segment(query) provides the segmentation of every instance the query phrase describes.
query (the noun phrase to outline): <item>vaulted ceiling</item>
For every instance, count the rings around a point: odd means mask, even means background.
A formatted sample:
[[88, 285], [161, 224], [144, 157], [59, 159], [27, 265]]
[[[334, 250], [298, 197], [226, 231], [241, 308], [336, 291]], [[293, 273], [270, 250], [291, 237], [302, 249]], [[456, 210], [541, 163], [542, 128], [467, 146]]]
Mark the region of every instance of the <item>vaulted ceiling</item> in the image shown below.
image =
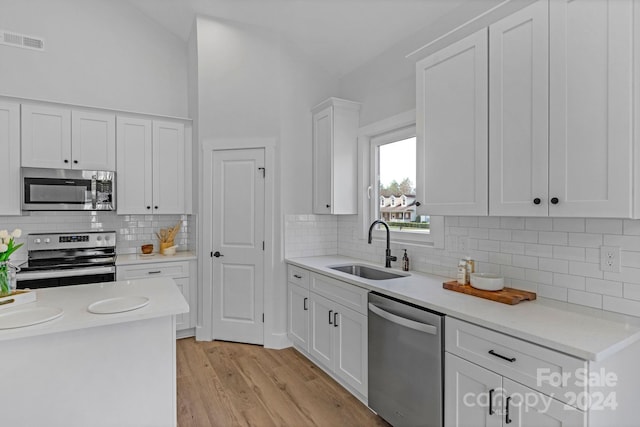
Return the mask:
[[501, 2], [500, 0], [127, 0], [134, 6], [184, 40], [188, 39], [196, 14], [244, 23], [270, 29], [289, 39], [332, 74], [339, 76], [346, 74], [383, 52], [398, 42], [424, 28], [437, 23], [441, 28], [445, 19], [451, 28], [461, 23], [459, 17], [469, 8], [480, 11], [486, 10]]

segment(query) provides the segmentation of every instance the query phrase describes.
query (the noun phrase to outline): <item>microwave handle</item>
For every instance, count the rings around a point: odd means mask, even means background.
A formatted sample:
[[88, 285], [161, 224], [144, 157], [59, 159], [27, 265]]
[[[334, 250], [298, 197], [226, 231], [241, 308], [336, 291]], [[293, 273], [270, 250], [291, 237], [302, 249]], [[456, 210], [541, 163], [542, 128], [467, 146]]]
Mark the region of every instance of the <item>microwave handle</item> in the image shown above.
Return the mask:
[[91, 181], [91, 198], [92, 208], [96, 210], [97, 200], [97, 186], [96, 182], [97, 180], [97, 176], [93, 174]]

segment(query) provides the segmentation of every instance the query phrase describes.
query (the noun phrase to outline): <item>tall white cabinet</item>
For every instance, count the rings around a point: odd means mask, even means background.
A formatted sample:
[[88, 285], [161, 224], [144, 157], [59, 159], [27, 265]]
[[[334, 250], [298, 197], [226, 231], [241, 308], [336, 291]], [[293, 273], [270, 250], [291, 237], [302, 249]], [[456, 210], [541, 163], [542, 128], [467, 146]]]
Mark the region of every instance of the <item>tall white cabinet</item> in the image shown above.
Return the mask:
[[20, 215], [21, 211], [20, 158], [20, 104], [6, 101], [0, 101], [0, 183], [2, 183], [2, 201], [0, 204], [0, 215]]
[[417, 101], [416, 105], [417, 117], [416, 125], [417, 141], [417, 199], [420, 203], [419, 213], [429, 215], [487, 215], [488, 128], [488, 80], [487, 73], [488, 49], [487, 30], [483, 29], [418, 62], [416, 68]]
[[357, 214], [357, 138], [360, 104], [355, 102], [334, 98], [330, 98], [312, 109], [313, 121], [313, 213], [318, 214]]
[[179, 214], [188, 213], [186, 202], [187, 186], [185, 168], [190, 152], [185, 142], [185, 128], [184, 123], [125, 116], [117, 116], [117, 178], [118, 214]]

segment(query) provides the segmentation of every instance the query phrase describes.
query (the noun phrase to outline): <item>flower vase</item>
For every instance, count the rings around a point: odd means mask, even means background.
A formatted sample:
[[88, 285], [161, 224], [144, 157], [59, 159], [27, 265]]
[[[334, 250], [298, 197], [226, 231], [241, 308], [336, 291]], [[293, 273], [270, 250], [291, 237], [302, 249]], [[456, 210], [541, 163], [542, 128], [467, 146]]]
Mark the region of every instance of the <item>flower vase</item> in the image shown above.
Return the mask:
[[0, 263], [0, 297], [10, 295], [16, 288], [16, 269], [11, 265], [5, 261]]

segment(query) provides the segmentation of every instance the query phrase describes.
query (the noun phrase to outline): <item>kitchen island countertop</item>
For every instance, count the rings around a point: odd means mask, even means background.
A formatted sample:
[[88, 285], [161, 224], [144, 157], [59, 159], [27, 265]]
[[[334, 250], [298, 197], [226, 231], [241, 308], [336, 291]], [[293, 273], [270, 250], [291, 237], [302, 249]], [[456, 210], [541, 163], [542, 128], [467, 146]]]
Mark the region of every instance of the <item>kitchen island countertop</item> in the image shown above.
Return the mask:
[[639, 340], [640, 336], [640, 319], [567, 303], [541, 298], [534, 301], [527, 301], [512, 306], [443, 289], [443, 282], [455, 279], [411, 271], [409, 277], [386, 280], [370, 280], [334, 270], [328, 267], [355, 263], [373, 266], [380, 269], [385, 268], [358, 259], [335, 255], [286, 259], [288, 263], [411, 303], [466, 321], [510, 335], [586, 360], [601, 361]]

